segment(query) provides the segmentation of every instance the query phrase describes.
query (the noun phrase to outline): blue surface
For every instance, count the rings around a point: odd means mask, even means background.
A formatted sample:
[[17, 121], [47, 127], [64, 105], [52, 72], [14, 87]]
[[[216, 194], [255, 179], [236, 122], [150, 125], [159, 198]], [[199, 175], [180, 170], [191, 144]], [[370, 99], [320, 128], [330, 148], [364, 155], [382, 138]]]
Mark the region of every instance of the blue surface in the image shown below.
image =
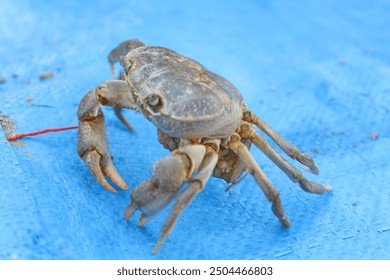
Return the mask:
[[[294, 225], [289, 229], [282, 229], [270, 210], [270, 206], [251, 177], [224, 195], [225, 182], [217, 179], [210, 180], [206, 188], [182, 214], [174, 230], [157, 255], [150, 256], [168, 211], [164, 212], [143, 229], [136, 225], [137, 216], [127, 224], [122, 217], [131, 191], [107, 192], [94, 180], [76, 152], [76, 131], [49, 134], [23, 140], [24, 144], [12, 145], [5, 140], [4, 132], [0, 130], [0, 259], [390, 259], [390, 121], [390, 1], [241, 1], [237, 4], [224, 1], [63, 1], [0, 0], [0, 76], [7, 79], [0, 86], [0, 114], [6, 114], [13, 119], [18, 133], [77, 124], [76, 112], [79, 101], [88, 90], [111, 76], [106, 54], [124, 39], [139, 38], [148, 44], [168, 47], [197, 60], [228, 79], [240, 89], [249, 107], [302, 150], [311, 152], [321, 171], [318, 177], [307, 175], [311, 179], [334, 187], [330, 193], [320, 196], [305, 193], [257, 150], [252, 148], [253, 154], [280, 192], [287, 212]], [[130, 134], [116, 119], [111, 109], [106, 109], [110, 148], [117, 168], [129, 185], [133, 187], [151, 176], [153, 162], [169, 154], [158, 144], [155, 128], [138, 114], [130, 111], [124, 113], [138, 131]], [[39, 75], [48, 71], [55, 73], [53, 78], [40, 81]], [[379, 132], [379, 137], [370, 138], [371, 132]]]

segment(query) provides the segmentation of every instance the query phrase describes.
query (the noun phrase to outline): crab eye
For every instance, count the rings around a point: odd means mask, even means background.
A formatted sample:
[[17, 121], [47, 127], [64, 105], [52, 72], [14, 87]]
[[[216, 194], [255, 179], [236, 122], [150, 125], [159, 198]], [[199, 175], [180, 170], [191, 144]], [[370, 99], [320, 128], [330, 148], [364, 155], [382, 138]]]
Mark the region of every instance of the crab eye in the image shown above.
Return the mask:
[[147, 109], [153, 114], [156, 115], [161, 113], [163, 106], [163, 99], [161, 95], [154, 93], [152, 93], [146, 97], [146, 103], [149, 105]]
[[150, 106], [154, 107], [158, 106], [162, 104], [161, 99], [161, 97], [157, 94], [153, 94], [149, 95], [149, 96], [147, 101]]

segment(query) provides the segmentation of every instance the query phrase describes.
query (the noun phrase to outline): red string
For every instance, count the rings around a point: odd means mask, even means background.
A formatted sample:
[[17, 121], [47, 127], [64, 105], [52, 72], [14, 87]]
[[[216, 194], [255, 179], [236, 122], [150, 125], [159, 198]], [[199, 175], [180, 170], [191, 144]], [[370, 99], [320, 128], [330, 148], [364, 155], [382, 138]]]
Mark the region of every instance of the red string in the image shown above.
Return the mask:
[[77, 126], [70, 126], [66, 127], [56, 128], [51, 128], [38, 131], [34, 132], [21, 134], [17, 134], [10, 136], [7, 137], [7, 140], [10, 141], [18, 140], [18, 139], [31, 136], [34, 136], [47, 133], [54, 132], [62, 131], [67, 130], [76, 129], [79, 127]]

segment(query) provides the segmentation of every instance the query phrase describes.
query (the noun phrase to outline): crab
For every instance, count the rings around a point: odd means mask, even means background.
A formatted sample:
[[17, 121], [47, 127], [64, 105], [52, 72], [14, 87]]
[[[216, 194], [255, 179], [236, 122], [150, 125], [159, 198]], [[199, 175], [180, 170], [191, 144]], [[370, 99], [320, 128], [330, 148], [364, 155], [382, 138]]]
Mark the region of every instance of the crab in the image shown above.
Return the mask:
[[[250, 172], [272, 206], [272, 211], [283, 227], [290, 227], [291, 223], [284, 210], [279, 193], [251, 154], [250, 149], [253, 144], [278, 166], [289, 178], [307, 192], [321, 195], [331, 188], [306, 179], [301, 172], [288, 161], [257, 131], [256, 127], [266, 135], [290, 157], [305, 165], [307, 170], [318, 175], [319, 170], [310, 155], [302, 152], [278, 133], [269, 125], [249, 109], [238, 89], [225, 79], [213, 73], [196, 61], [167, 48], [156, 46], [147, 46], [138, 39], [124, 41], [111, 52], [108, 57], [112, 72], [113, 80], [108, 80], [86, 94], [80, 102], [77, 114], [79, 123], [78, 138], [78, 153], [98, 182], [110, 192], [116, 192], [105, 176], [121, 189], [127, 190], [128, 186], [114, 167], [109, 150], [103, 111], [103, 105], [113, 107], [117, 116], [128, 128], [133, 129], [120, 112], [124, 108], [141, 112], [143, 116], [157, 127], [158, 141], [172, 153], [154, 163], [152, 178], [142, 182], [131, 191], [131, 199], [125, 210], [124, 218], [128, 221], [137, 210], [141, 211], [138, 225], [143, 226], [170, 204], [174, 200], [174, 204], [161, 230], [161, 236], [152, 253], [156, 253], [166, 238], [171, 233], [180, 214], [204, 188], [207, 181], [213, 176], [234, 185]], [[115, 79], [115, 64], [118, 60], [123, 68], [119, 78]]]

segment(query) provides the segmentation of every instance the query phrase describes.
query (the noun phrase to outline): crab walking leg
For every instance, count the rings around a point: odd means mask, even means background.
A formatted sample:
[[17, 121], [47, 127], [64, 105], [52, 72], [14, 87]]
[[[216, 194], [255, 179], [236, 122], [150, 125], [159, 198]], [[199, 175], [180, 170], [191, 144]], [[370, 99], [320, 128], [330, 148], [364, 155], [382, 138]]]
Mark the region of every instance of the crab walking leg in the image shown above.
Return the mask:
[[301, 188], [305, 191], [311, 193], [322, 194], [325, 192], [330, 190], [330, 186], [324, 186], [318, 183], [314, 182], [309, 182], [302, 174], [302, 172], [293, 166], [280, 155], [265, 139], [265, 138], [258, 134], [248, 123], [244, 123], [241, 127], [241, 131], [240, 135], [245, 138], [248, 138], [269, 158], [294, 182], [298, 182]]
[[108, 190], [112, 192], [116, 192], [114, 188], [108, 183], [104, 176], [106, 175], [117, 185], [123, 189], [127, 189], [128, 187], [113, 165], [109, 151], [104, 120], [104, 115], [102, 111], [103, 105], [116, 106], [120, 106], [131, 109], [135, 109], [135, 105], [132, 103], [132, 99], [127, 86], [126, 82], [120, 81], [108, 81], [103, 83], [97, 88], [88, 92], [83, 98], [80, 104], [77, 112], [79, 123], [77, 151], [79, 155], [86, 163], [90, 171], [100, 184]]
[[293, 159], [295, 159], [304, 165], [309, 167], [311, 173], [318, 175], [319, 171], [318, 167], [316, 166], [312, 158], [309, 154], [301, 152], [296, 146], [292, 144], [283, 137], [264, 121], [252, 112], [250, 110], [246, 110], [243, 114], [244, 116], [244, 120], [250, 123], [254, 124], [272, 139], [287, 155]]
[[208, 146], [207, 149], [206, 154], [198, 170], [198, 173], [189, 180], [189, 186], [178, 195], [172, 210], [171, 211], [161, 230], [161, 236], [152, 253], [155, 254], [159, 249], [168, 235], [170, 234], [181, 212], [190, 204], [197, 194], [203, 190], [205, 185], [207, 181], [210, 177], [218, 160], [218, 155], [216, 151], [212, 148]]
[[[115, 49], [111, 51], [108, 57], [110, 63], [112, 74], [113, 79], [116, 79], [114, 66], [115, 62], [119, 61], [119, 59], [122, 53], [127, 54], [125, 53], [127, 49], [129, 50], [135, 48], [133, 47], [139, 45], [143, 45], [142, 41], [136, 40], [131, 40], [135, 42], [132, 43], [128, 41], [126, 41], [121, 44]], [[114, 107], [114, 110], [115, 114], [122, 124], [126, 126], [130, 131], [135, 132], [134, 128], [131, 125], [125, 118], [122, 113], [122, 107]], [[123, 71], [121, 71], [119, 75], [118, 80], [126, 81], [125, 75]]]
[[283, 227], [290, 227], [291, 224], [289, 220], [284, 211], [283, 205], [282, 205], [279, 193], [256, 162], [249, 150], [243, 143], [239, 141], [239, 137], [234, 135], [230, 138], [234, 138], [229, 142], [227, 143], [227, 147], [231, 149], [240, 159], [247, 167], [249, 171], [261, 188], [267, 198], [272, 204], [272, 210], [275, 215], [280, 221]]
[[171, 156], [168, 156], [156, 162], [153, 169], [153, 174], [152, 178], [145, 181], [138, 185], [131, 193], [131, 200], [126, 209], [124, 215], [125, 220], [129, 220], [136, 210], [140, 210], [142, 214], [138, 223], [141, 227], [148, 222], [157, 214], [169, 204], [177, 194], [184, 182], [189, 179], [199, 166], [204, 156], [206, 150], [203, 145], [188, 145], [173, 151]]
[[125, 127], [131, 131], [131, 132], [135, 132], [135, 130], [132, 126], [126, 119], [123, 115], [122, 112], [122, 108], [120, 107], [114, 107], [114, 112], [117, 117]]
[[110, 63], [112, 74], [113, 79], [117, 78], [116, 77], [115, 73], [114, 64], [119, 61], [120, 56], [125, 55], [131, 50], [145, 45], [143, 42], [137, 39], [132, 39], [134, 40], [129, 40], [125, 41], [120, 44], [114, 49], [109, 53], [108, 58], [109, 63]]
[[[121, 122], [124, 126], [132, 132], [135, 132], [135, 130], [132, 126], [126, 119], [123, 115], [122, 112], [122, 107], [114, 107], [114, 112], [117, 117]], [[125, 77], [123, 72], [120, 72], [120, 74], [117, 80], [126, 81]]]

